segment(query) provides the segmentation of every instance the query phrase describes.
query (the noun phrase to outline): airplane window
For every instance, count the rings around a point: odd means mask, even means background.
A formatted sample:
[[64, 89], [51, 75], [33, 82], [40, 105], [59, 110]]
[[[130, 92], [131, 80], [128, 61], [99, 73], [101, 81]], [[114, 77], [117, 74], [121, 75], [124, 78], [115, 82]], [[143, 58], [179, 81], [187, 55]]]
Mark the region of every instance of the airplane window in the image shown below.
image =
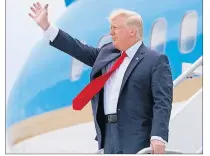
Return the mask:
[[165, 51], [166, 37], [167, 23], [165, 19], [163, 18], [161, 18], [157, 20], [154, 24], [152, 29], [151, 38], [151, 45], [150, 43], [151, 49], [152, 49], [157, 51], [161, 53], [164, 53]]
[[111, 35], [105, 35], [107, 36], [103, 36], [100, 40], [98, 44], [98, 48], [100, 48], [104, 45], [108, 43], [112, 42], [112, 40]]
[[196, 41], [197, 29], [198, 16], [196, 12], [194, 11], [186, 14], [183, 19], [181, 26], [181, 32], [179, 45], [180, 51], [184, 54], [190, 53], [193, 49], [195, 45]]

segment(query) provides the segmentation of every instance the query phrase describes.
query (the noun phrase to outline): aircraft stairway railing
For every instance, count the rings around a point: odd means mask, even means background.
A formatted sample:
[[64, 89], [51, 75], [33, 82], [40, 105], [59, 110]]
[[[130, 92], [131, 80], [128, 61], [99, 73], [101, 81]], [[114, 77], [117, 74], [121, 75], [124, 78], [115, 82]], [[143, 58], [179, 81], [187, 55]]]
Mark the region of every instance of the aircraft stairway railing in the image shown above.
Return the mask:
[[174, 88], [180, 84], [184, 79], [190, 77], [190, 76], [198, 67], [202, 65], [203, 61], [203, 57], [201, 56], [197, 61], [193, 63], [193, 65], [189, 68], [175, 80], [174, 79], [173, 85], [174, 83]]

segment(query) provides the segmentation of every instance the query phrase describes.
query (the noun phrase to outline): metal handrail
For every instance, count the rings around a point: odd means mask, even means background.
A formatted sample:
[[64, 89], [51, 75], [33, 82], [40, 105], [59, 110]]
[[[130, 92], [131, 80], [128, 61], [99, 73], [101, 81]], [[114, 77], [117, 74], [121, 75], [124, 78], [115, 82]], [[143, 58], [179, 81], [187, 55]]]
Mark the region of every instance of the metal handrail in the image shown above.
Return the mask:
[[[152, 154], [152, 148], [150, 147], [146, 147], [148, 148], [145, 148], [139, 151], [137, 154]], [[165, 152], [165, 154], [184, 154], [182, 152], [175, 150], [167, 149], [166, 147]], [[203, 148], [202, 147], [195, 153], [200, 154], [204, 153], [203, 152]], [[103, 151], [105, 150], [101, 149], [97, 151], [96, 154], [102, 154], [105, 152]]]
[[203, 61], [203, 57], [201, 56], [197, 61], [193, 63], [191, 67], [188, 69], [175, 80], [173, 81], [174, 87], [175, 87], [181, 83], [185, 78], [195, 70], [201, 65], [202, 65]]
[[[146, 147], [148, 148], [145, 148], [139, 151], [137, 154], [152, 154], [152, 150], [153, 151], [151, 147]], [[183, 154], [179, 151], [175, 150], [171, 150], [166, 148], [165, 150], [165, 154]], [[96, 154], [103, 154], [104, 152], [104, 150], [102, 149], [98, 151], [97, 150]]]
[[[153, 152], [152, 148], [150, 147], [146, 147], [148, 148], [145, 148], [139, 151], [137, 154], [152, 154]], [[165, 154], [182, 154], [180, 151], [172, 150], [166, 148], [165, 150]]]

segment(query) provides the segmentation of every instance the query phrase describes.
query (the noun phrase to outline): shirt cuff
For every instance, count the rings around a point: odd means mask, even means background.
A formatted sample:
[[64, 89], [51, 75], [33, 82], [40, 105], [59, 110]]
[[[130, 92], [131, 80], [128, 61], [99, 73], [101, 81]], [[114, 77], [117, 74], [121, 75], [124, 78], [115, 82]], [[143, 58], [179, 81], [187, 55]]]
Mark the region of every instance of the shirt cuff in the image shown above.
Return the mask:
[[163, 140], [161, 137], [157, 136], [153, 136], [152, 135], [151, 140], [157, 140], [161, 141], [166, 144], [167, 144], [167, 141]]
[[43, 31], [44, 34], [52, 43], [58, 34], [59, 30], [59, 29], [55, 26], [52, 24], [50, 24], [50, 25], [46, 31]]

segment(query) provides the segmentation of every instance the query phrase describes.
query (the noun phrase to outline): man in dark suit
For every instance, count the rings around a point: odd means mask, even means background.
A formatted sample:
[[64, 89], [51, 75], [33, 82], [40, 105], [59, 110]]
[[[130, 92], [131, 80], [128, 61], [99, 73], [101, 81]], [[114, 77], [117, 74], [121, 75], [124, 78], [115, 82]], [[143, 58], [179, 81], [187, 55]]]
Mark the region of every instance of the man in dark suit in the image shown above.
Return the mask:
[[44, 8], [38, 3], [34, 3], [32, 8], [33, 14], [29, 14], [44, 31], [50, 41], [50, 45], [55, 47], [88, 65], [92, 67], [91, 78], [91, 83], [73, 100], [73, 108], [80, 111], [90, 99], [91, 100], [96, 130], [99, 150], [104, 148], [104, 153], [136, 153], [140, 150], [151, 145], [154, 153], [164, 153], [165, 148], [165, 144], [168, 140], [168, 129], [172, 103], [172, 95], [173, 85], [171, 72], [167, 56], [149, 49], [143, 44], [142, 39], [143, 25], [141, 16], [134, 12], [126, 10], [117, 10], [112, 12], [109, 19], [111, 24], [110, 34], [114, 43], [107, 44], [100, 48], [95, 48], [83, 44], [66, 33], [52, 25], [48, 20], [47, 4]]

